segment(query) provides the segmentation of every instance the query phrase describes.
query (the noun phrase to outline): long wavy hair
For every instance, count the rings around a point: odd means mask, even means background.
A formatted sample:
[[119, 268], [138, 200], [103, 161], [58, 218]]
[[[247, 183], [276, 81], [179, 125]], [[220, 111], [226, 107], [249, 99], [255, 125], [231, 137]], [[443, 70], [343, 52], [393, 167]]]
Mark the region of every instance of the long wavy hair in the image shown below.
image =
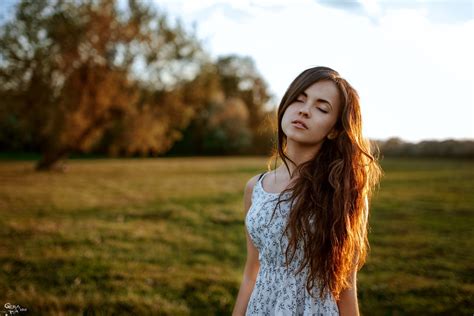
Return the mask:
[[[359, 271], [365, 263], [370, 246], [368, 239], [369, 206], [375, 187], [379, 185], [383, 172], [377, 161], [379, 152], [377, 146], [362, 136], [362, 122], [358, 92], [333, 69], [326, 67], [314, 67], [304, 71], [294, 79], [284, 95], [278, 109], [277, 143], [267, 167], [270, 172], [272, 159], [276, 163], [279, 158], [283, 161], [293, 181], [291, 185], [281, 193], [275, 206], [273, 214], [281, 202], [291, 200], [291, 208], [284, 233], [288, 238], [288, 245], [285, 251], [286, 266], [292, 261], [298, 248], [303, 249], [303, 258], [296, 274], [307, 268], [308, 275], [306, 287], [311, 296], [315, 297], [314, 290], [319, 287], [319, 295], [322, 300], [326, 294], [331, 293], [335, 299], [339, 300], [341, 291], [352, 286], [350, 282], [350, 274], [355, 267]], [[337, 137], [324, 140], [317, 154], [310, 160], [297, 165], [285, 154], [287, 138], [282, 129], [281, 123], [284, 112], [297, 98], [302, 92], [314, 83], [323, 80], [332, 81], [337, 87], [340, 95], [341, 109], [336, 123]], [[288, 161], [296, 166], [292, 175], [288, 166]], [[282, 199], [286, 192], [290, 192], [289, 198]]]

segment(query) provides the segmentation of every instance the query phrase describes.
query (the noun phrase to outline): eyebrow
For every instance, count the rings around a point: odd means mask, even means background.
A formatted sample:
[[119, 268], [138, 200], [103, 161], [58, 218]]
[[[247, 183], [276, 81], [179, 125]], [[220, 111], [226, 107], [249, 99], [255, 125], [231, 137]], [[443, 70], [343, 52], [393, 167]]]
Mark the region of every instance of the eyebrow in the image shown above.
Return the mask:
[[[319, 97], [316, 101], [316, 102], [320, 102], [328, 104], [331, 109], [333, 109], [332, 104], [327, 100], [320, 98]], [[300, 95], [302, 95], [307, 98], [308, 97], [306, 93], [304, 91], [300, 93], [302, 94]]]

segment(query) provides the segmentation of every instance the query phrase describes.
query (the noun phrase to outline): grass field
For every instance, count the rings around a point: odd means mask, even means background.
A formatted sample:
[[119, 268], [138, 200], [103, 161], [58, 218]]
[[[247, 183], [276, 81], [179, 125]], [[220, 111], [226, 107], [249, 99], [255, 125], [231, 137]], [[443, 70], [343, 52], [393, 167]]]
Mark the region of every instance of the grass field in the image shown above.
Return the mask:
[[[110, 314], [159, 315], [230, 315], [240, 284], [245, 258], [243, 191], [247, 179], [265, 169], [265, 158], [184, 158], [129, 160], [71, 160], [67, 173], [39, 173], [32, 171], [33, 161], [0, 161], [0, 311], [7, 302], [28, 308], [28, 315], [106, 315]], [[474, 162], [457, 160], [385, 159], [381, 162], [385, 175], [371, 206], [369, 239], [371, 247], [367, 263], [358, 274], [358, 293], [360, 310], [362, 315], [472, 315], [474, 311], [474, 259], [472, 246], [474, 221]]]

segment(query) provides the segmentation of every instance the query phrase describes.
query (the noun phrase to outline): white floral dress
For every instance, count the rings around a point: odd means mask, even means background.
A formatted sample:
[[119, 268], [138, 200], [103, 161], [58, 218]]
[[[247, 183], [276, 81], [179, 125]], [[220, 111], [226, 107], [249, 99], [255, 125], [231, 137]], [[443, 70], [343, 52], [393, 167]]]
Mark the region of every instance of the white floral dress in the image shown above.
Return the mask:
[[[285, 315], [305, 316], [314, 315], [339, 315], [338, 307], [332, 295], [327, 295], [324, 301], [311, 297], [306, 289], [306, 270], [298, 275], [294, 273], [297, 269], [303, 253], [299, 248], [288, 270], [285, 266], [285, 250], [289, 240], [284, 235], [280, 241], [286, 222], [286, 217], [289, 212], [289, 201], [282, 202], [276, 211], [271, 222], [272, 212], [278, 200], [279, 193], [271, 193], [264, 190], [262, 184], [265, 173], [254, 186], [252, 194], [252, 203], [245, 219], [245, 224], [252, 241], [259, 253], [260, 268], [257, 277], [256, 282], [247, 306], [246, 315]], [[288, 197], [286, 192], [281, 198]]]

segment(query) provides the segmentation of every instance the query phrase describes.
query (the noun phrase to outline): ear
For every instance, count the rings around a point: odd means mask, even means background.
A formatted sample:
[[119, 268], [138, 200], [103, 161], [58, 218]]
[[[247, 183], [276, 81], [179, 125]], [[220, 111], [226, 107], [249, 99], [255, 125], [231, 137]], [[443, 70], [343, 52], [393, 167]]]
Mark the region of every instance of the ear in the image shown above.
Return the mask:
[[334, 129], [327, 135], [327, 138], [331, 140], [336, 138], [338, 136], [338, 132]]

